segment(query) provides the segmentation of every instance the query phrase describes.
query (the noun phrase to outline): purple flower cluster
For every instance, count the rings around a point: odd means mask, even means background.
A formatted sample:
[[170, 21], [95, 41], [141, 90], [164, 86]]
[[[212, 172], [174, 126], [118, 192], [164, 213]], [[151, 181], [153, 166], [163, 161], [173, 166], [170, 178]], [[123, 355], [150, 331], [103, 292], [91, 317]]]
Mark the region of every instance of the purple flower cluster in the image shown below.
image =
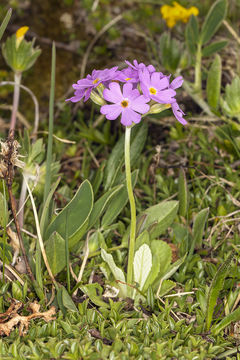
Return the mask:
[[[150, 106], [156, 103], [163, 104], [170, 104], [172, 108], [175, 117], [181, 124], [186, 125], [187, 123], [183, 117], [184, 113], [180, 108], [175, 98], [176, 93], [175, 89], [180, 88], [183, 82], [183, 78], [179, 76], [170, 83], [170, 77], [156, 71], [152, 65], [147, 66], [134, 60], [132, 64], [126, 60], [128, 67], [120, 71], [117, 66], [110, 69], [100, 70], [93, 70], [92, 74], [83, 79], [79, 80], [77, 83], [72, 85], [75, 90], [74, 96], [66, 101], [78, 102], [84, 97], [84, 101], [88, 100], [95, 88], [98, 92], [98, 87], [101, 83], [104, 87], [103, 93], [99, 91], [102, 101], [105, 105], [101, 106], [100, 112], [105, 115], [108, 120], [114, 120], [121, 115], [121, 123], [126, 126], [130, 126], [134, 123], [139, 123], [141, 120], [141, 115], [149, 112]], [[106, 101], [112, 103], [106, 105]], [[122, 89], [120, 84], [123, 84]]]

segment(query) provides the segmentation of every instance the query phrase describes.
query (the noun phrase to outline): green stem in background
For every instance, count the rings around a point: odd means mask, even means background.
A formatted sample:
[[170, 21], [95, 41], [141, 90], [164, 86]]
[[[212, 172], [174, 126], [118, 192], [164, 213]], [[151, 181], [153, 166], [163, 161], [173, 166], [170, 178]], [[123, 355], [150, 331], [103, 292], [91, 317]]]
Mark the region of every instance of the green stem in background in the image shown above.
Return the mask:
[[185, 80], [182, 85], [184, 89], [190, 97], [194, 100], [196, 104], [198, 104], [205, 113], [210, 116], [215, 117], [217, 116], [213, 114], [208, 105], [196, 92], [195, 94], [193, 87]]
[[21, 79], [22, 73], [20, 72], [15, 72], [14, 75], [14, 88], [13, 103], [13, 107], [11, 117], [11, 119], [9, 133], [13, 138], [14, 136], [14, 135], [16, 124], [17, 113], [19, 104], [20, 90]]
[[202, 90], [202, 85], [201, 68], [202, 51], [202, 47], [201, 43], [198, 43], [196, 55], [195, 72], [195, 92], [199, 95], [197, 96], [201, 96]]
[[[133, 276], [133, 264], [135, 247], [136, 227], [136, 209], [134, 196], [133, 192], [131, 175], [130, 156], [130, 145], [131, 131], [131, 127], [126, 127], [125, 136], [125, 162], [126, 182], [128, 195], [130, 206], [131, 217], [130, 230], [129, 248], [128, 255], [127, 280], [127, 284], [131, 285], [132, 284]], [[132, 290], [129, 286], [129, 291], [131, 294]]]
[[49, 112], [49, 117], [48, 138], [47, 154], [46, 165], [46, 174], [44, 190], [44, 202], [45, 204], [51, 185], [51, 173], [52, 155], [53, 133], [54, 112], [54, 108], [55, 86], [55, 80], [56, 58], [56, 51], [55, 44], [53, 41], [52, 52], [51, 74], [51, 86], [50, 91]]
[[[46, 169], [46, 173], [44, 191], [44, 195], [43, 202], [45, 205], [51, 186], [51, 172], [52, 154], [53, 132], [54, 110], [54, 106], [55, 84], [55, 77], [56, 57], [56, 53], [55, 44], [53, 41], [52, 52], [51, 75], [50, 99], [49, 102], [49, 112], [48, 143], [47, 150]], [[42, 279], [41, 262], [42, 254], [40, 241], [37, 241], [36, 246], [36, 278], [38, 283], [41, 288], [43, 287]], [[43, 235], [46, 225], [45, 220], [48, 219], [49, 213], [49, 206], [46, 211], [45, 219], [41, 229], [43, 229]], [[28, 184], [26, 183], [26, 184], [28, 188]]]

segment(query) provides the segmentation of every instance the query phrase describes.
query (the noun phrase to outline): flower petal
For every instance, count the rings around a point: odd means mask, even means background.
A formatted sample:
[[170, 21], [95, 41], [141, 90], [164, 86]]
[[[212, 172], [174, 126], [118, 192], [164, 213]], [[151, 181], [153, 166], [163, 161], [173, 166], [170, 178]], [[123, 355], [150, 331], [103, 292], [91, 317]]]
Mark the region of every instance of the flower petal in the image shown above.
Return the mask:
[[171, 88], [174, 89], [181, 87], [183, 83], [183, 77], [181, 76], [179, 76], [173, 80], [170, 85]]
[[141, 115], [133, 111], [132, 109], [127, 108], [123, 110], [121, 119], [121, 123], [126, 126], [131, 126], [133, 122], [134, 123], [139, 123], [141, 120]]
[[184, 125], [188, 124], [187, 123], [187, 122], [183, 117], [184, 113], [183, 112], [180, 108], [177, 102], [175, 102], [171, 104], [174, 115], [179, 122]]
[[139, 77], [141, 84], [142, 82], [145, 86], [149, 87], [151, 84], [149, 71], [145, 68], [144, 70], [139, 73]]
[[173, 89], [166, 89], [168, 90], [163, 90], [158, 92], [157, 95], [153, 95], [151, 98], [157, 102], [162, 103], [172, 103], [176, 101], [173, 97], [177, 94], [176, 93]]
[[137, 89], [133, 89], [133, 85], [131, 83], [127, 83], [123, 85], [123, 96], [124, 98], [128, 98], [130, 100], [134, 99], [140, 95], [139, 91]]
[[148, 112], [150, 108], [151, 107], [147, 104], [145, 103], [149, 101], [150, 100], [146, 98], [142, 95], [138, 97], [131, 102], [131, 106], [130, 106], [132, 110], [136, 111], [142, 114], [144, 114]]
[[110, 105], [103, 105], [100, 109], [101, 114], [104, 114], [108, 120], [114, 120], [119, 116], [123, 109], [120, 105], [114, 104]]
[[115, 82], [111, 82], [109, 85], [109, 89], [104, 89], [103, 91], [103, 95], [104, 99], [113, 103], [117, 103], [121, 101], [123, 98], [123, 97], [120, 86], [119, 84]]
[[167, 77], [166, 76], [162, 78], [161, 77], [161, 73], [156, 72], [151, 75], [151, 84], [156, 88], [159, 90], [161, 90], [165, 89], [169, 87], [169, 81]]

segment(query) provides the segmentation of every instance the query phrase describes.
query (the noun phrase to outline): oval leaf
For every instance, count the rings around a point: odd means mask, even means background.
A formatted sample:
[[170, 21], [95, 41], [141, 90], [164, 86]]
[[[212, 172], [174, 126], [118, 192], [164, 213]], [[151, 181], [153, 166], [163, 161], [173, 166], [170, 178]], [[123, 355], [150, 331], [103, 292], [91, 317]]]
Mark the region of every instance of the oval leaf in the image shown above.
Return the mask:
[[[86, 230], [88, 219], [92, 210], [93, 204], [93, 193], [91, 185], [89, 181], [85, 180], [80, 186], [73, 198], [64, 208], [51, 223], [48, 227], [46, 231], [46, 238], [49, 238], [54, 231], [60, 234], [64, 239], [66, 232], [66, 220], [68, 228], [67, 231], [69, 238], [69, 248], [71, 249], [81, 238]], [[68, 219], [65, 218], [68, 211]]]
[[156, 238], [161, 234], [171, 225], [175, 218], [178, 210], [179, 201], [166, 201], [159, 204], [153, 206], [144, 211], [144, 215], [145, 213], [147, 215], [145, 223], [142, 230], [147, 229], [148, 229], [150, 235], [150, 239], [154, 239]]
[[207, 96], [208, 104], [215, 110], [219, 109], [218, 108], [220, 96], [221, 86], [222, 66], [221, 57], [218, 55], [216, 55], [214, 60], [210, 68], [208, 73], [207, 84]]
[[208, 42], [216, 32], [220, 26], [226, 15], [227, 11], [227, 0], [217, 0], [212, 6], [209, 11], [202, 27], [201, 37], [200, 40], [202, 44], [204, 44]]
[[50, 264], [51, 269], [54, 276], [64, 269], [66, 265], [65, 244], [65, 240], [58, 233], [54, 232], [47, 241], [46, 244], [45, 249], [49, 264]]

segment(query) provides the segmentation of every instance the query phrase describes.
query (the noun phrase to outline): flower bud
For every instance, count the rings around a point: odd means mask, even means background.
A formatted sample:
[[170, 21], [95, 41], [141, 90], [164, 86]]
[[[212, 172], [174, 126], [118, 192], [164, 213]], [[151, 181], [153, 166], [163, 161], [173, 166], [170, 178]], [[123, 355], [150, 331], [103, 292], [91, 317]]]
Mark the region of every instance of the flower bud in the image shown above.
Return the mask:
[[151, 106], [149, 111], [148, 114], [156, 114], [161, 112], [171, 107], [171, 104], [157, 104], [159, 103], [155, 104]]
[[18, 47], [23, 39], [24, 39], [24, 37], [26, 33], [29, 29], [29, 27], [28, 26], [24, 26], [24, 27], [19, 28], [16, 33], [16, 45], [17, 49]]
[[103, 97], [103, 91], [105, 88], [103, 84], [101, 83], [96, 87], [98, 88], [96, 88], [100, 96]]
[[92, 101], [96, 104], [101, 106], [105, 104], [106, 104], [105, 100], [101, 97], [94, 91], [92, 91], [90, 97]]
[[18, 72], [20, 73], [29, 69], [35, 62], [39, 55], [40, 55], [41, 51], [38, 47], [34, 49], [34, 44], [35, 40], [30, 41], [26, 41], [24, 38], [25, 33], [28, 31], [28, 27], [24, 26], [19, 29], [15, 34], [7, 38], [6, 42], [2, 46], [2, 52], [6, 62], [12, 69], [14, 72]]

